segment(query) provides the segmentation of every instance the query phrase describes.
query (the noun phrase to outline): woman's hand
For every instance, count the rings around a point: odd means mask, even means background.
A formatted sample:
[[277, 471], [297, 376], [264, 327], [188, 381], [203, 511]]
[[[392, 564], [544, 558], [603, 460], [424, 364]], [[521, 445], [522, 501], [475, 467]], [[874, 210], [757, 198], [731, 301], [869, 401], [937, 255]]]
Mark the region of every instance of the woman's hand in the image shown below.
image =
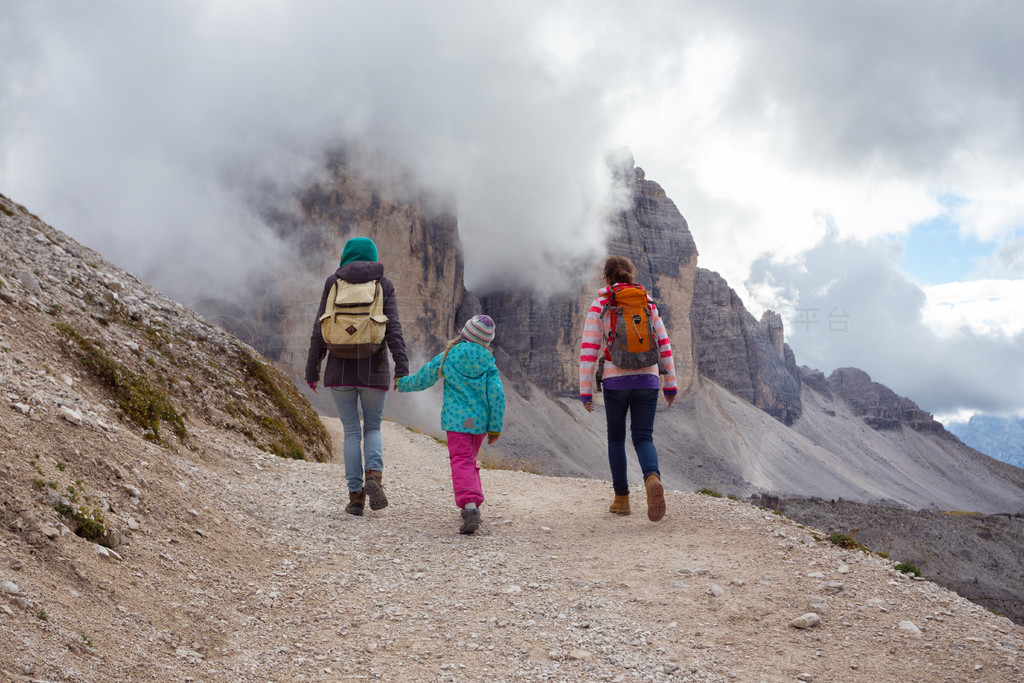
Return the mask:
[[489, 445], [495, 443], [500, 437], [500, 433], [488, 433], [487, 437], [487, 441]]
[[583, 404], [587, 412], [593, 412], [594, 408], [593, 402], [592, 401], [588, 401]]

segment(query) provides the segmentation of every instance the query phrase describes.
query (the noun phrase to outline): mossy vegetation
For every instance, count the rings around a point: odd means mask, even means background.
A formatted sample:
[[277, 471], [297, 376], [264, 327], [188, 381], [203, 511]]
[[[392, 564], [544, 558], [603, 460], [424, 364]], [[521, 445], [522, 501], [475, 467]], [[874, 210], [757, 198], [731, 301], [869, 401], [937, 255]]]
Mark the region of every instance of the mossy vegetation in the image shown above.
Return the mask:
[[92, 541], [97, 541], [105, 537], [108, 532], [105, 519], [101, 510], [97, 508], [84, 508], [58, 503], [53, 506], [56, 511], [71, 522], [70, 526], [75, 530], [76, 535]]
[[77, 344], [81, 362], [114, 397], [125, 416], [142, 428], [150, 431], [145, 437], [158, 443], [164, 443], [160, 430], [162, 423], [166, 422], [181, 441], [186, 440], [188, 435], [183, 418], [173, 406], [165, 393], [153, 385], [146, 375], [136, 373], [123, 364], [108, 356], [99, 345], [86, 338], [68, 323], [60, 322], [55, 325], [63, 335]]
[[894, 569], [899, 572], [912, 574], [919, 577], [922, 576], [922, 572], [916, 565], [911, 562], [904, 562], [895, 565]]
[[856, 549], [866, 552], [870, 552], [869, 548], [858, 542], [851, 536], [838, 532], [834, 532], [829, 535], [828, 540], [835, 545], [847, 549]]
[[[251, 388], [268, 399], [278, 416], [260, 416], [259, 423], [274, 437], [266, 449], [282, 457], [297, 459], [307, 459], [306, 444], [315, 452], [320, 449], [325, 459], [330, 452], [330, 440], [326, 430], [319, 417], [290, 381], [279, 371], [271, 365], [265, 363], [244, 348], [239, 347], [239, 360], [243, 375], [251, 384]], [[232, 408], [236, 413], [249, 414], [244, 407], [237, 405]]]
[[723, 496], [720, 492], [706, 487], [702, 487], [704, 488], [699, 489], [696, 493], [713, 497], [718, 498], [722, 498]]

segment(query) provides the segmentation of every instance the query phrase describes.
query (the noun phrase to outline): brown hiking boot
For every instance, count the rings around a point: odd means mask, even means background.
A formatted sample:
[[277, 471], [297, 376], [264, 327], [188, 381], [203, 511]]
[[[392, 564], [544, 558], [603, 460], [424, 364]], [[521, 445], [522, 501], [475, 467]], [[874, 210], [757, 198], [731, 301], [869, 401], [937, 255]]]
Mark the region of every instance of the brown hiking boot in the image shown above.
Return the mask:
[[609, 508], [609, 512], [625, 516], [630, 514], [629, 492], [623, 494], [615, 494], [614, 499]]
[[364, 511], [364, 507], [366, 495], [362, 490], [358, 492], [349, 492], [349, 503], [345, 509], [346, 513], [358, 516], [362, 516]]
[[645, 486], [647, 495], [648, 515], [649, 520], [654, 522], [659, 521], [664, 517], [666, 510], [663, 485], [660, 480], [660, 476], [656, 474], [650, 474], [645, 479]]
[[382, 472], [375, 470], [367, 470], [364, 485], [364, 492], [368, 497], [371, 510], [379, 510], [388, 506], [388, 501], [384, 493], [382, 486]]

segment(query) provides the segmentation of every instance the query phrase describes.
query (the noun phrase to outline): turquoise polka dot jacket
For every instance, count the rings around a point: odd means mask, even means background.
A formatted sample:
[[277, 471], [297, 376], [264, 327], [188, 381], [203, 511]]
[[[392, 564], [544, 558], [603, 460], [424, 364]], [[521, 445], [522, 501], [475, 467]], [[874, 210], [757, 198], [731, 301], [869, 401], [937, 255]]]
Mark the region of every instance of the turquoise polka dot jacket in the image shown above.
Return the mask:
[[441, 414], [441, 427], [446, 431], [480, 434], [484, 433], [497, 434], [501, 432], [505, 408], [504, 392], [494, 358], [490, 351], [480, 344], [463, 340], [452, 347], [445, 358], [443, 353], [436, 356], [413, 375], [397, 379], [397, 389], [402, 392], [422, 391], [432, 386], [439, 380], [438, 368], [443, 376], [443, 404]]

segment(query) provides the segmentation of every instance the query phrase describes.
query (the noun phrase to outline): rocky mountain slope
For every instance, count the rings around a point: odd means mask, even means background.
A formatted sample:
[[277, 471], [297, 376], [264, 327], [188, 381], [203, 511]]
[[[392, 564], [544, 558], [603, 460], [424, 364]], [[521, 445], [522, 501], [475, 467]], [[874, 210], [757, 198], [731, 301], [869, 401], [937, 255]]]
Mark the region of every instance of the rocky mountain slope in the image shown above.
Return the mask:
[[[207, 425], [232, 431], [240, 440], [281, 457], [322, 460], [331, 456], [331, 443], [320, 420], [287, 377], [244, 344], [46, 224], [0, 194], [0, 389], [7, 412], [4, 424], [21, 423], [39, 431], [83, 433], [100, 444], [140, 439], [148, 452], [170, 449], [192, 452], [203, 447], [191, 434]], [[138, 499], [146, 476], [136, 464], [125, 469], [118, 461], [108, 465], [117, 476], [112, 489], [95, 491], [67, 468], [72, 456], [96, 462], [97, 451], [83, 457], [71, 443], [56, 439], [53, 447], [62, 463], [58, 474], [44, 469], [32, 447], [12, 440], [5, 443], [7, 459], [33, 464], [35, 485], [48, 501], [59, 506], [72, 529], [116, 548], [128, 521], [95, 505], [99, 495]]]
[[871, 550], [914, 564], [925, 577], [1024, 625], [1024, 596], [1020, 593], [1024, 580], [1024, 546], [1019, 542], [1024, 533], [1024, 515], [985, 515], [977, 513], [913, 510], [841, 500], [801, 499], [783, 499], [772, 505], [790, 518], [813, 527], [840, 533]]

